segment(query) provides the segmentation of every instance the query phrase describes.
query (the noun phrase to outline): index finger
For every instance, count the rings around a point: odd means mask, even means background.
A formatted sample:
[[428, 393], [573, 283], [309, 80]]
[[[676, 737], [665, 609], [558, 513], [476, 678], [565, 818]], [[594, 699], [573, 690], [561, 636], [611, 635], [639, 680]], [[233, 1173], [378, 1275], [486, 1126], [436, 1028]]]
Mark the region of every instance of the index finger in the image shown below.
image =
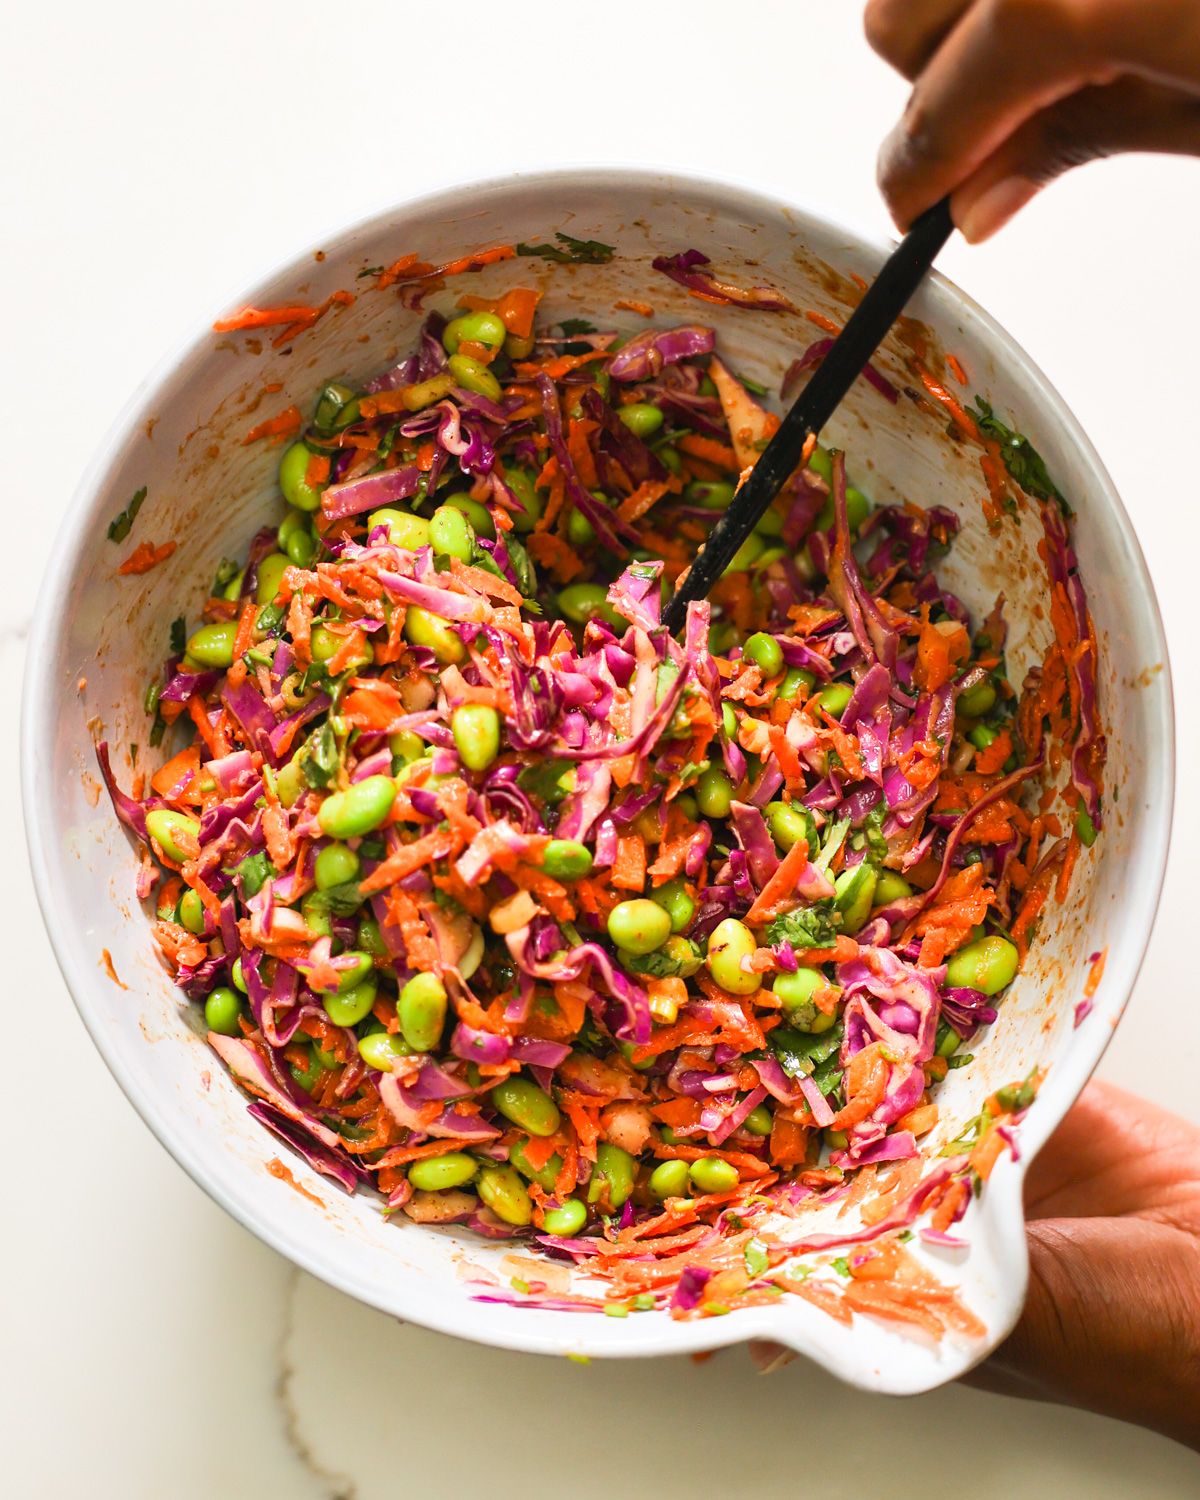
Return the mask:
[[903, 118], [883, 145], [880, 156], [880, 186], [897, 223], [905, 229], [919, 213], [958, 186], [1029, 118], [1087, 85], [1110, 82], [1120, 71], [1098, 49], [1089, 27], [1079, 25], [1076, 11], [1060, 5], [1031, 6], [1008, 0], [994, 0], [973, 5], [962, 14], [918, 79]]

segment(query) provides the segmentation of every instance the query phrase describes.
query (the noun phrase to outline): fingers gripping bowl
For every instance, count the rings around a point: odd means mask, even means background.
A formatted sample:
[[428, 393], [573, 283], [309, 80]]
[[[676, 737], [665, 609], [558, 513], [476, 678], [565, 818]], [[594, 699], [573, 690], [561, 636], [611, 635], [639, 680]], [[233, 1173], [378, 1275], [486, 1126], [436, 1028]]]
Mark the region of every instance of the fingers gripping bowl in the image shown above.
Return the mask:
[[[937, 1122], [918, 1137], [922, 1170], [943, 1173], [991, 1103], [1018, 1120], [951, 1236], [960, 1246], [909, 1240], [910, 1275], [954, 1289], [967, 1315], [942, 1338], [841, 1301], [857, 1241], [868, 1243], [910, 1182], [888, 1165], [871, 1193], [839, 1192], [829, 1152], [796, 1164], [818, 1174], [753, 1235], [744, 1265], [780, 1240], [814, 1248], [787, 1261], [791, 1282], [818, 1297], [775, 1288], [721, 1316], [671, 1317], [665, 1304], [612, 1318], [519, 1303], [540, 1278], [527, 1243], [486, 1240], [467, 1224], [433, 1228], [385, 1215], [373, 1191], [348, 1195], [264, 1129], [207, 1043], [199, 1010], [181, 999], [151, 940], [153, 917], [133, 896], [138, 858], [97, 783], [92, 741], [107, 739], [122, 786], [134, 776], [126, 747], [141, 742], [139, 767], [152, 772], [143, 700], [176, 616], [198, 621], [223, 557], [245, 559], [261, 526], [282, 520], [273, 437], [291, 432], [331, 374], [356, 391], [415, 347], [429, 308], [454, 313], [462, 295], [493, 301], [516, 286], [539, 290], [538, 325], [570, 338], [575, 319], [631, 337], [646, 327], [711, 327], [723, 366], [775, 394], [795, 361], [812, 360], [884, 253], [812, 213], [733, 187], [637, 173], [599, 171], [458, 189], [360, 225], [230, 300], [229, 307], [298, 308], [294, 323], [214, 333], [207, 322], [132, 405], [86, 480], [38, 612], [23, 711], [25, 797], [35, 880], [60, 961], [85, 1020], [123, 1087], [168, 1148], [216, 1198], [278, 1249], [333, 1284], [395, 1314], [482, 1341], [543, 1352], [660, 1353], [768, 1336], [801, 1350], [849, 1381], [894, 1392], [922, 1390], [956, 1376], [1001, 1339], [1019, 1313], [1026, 1270], [1019, 1187], [1025, 1164], [1069, 1106], [1103, 1050], [1145, 950], [1165, 859], [1173, 769], [1169, 684], [1158, 612], [1133, 534], [1102, 467], [1062, 404], [1013, 343], [944, 281], [930, 283], [824, 437], [847, 452], [852, 481], [876, 505], [942, 506], [958, 520], [958, 537], [937, 568], [940, 585], [968, 608], [974, 633], [1004, 593], [1006, 679], [1019, 688], [1056, 638], [1039, 500], [990, 483], [982, 455], [1044, 489], [1027, 448], [989, 450], [947, 417], [946, 388], [1026, 434], [1076, 513], [1072, 535], [1097, 637], [1097, 696], [1108, 748], [1102, 836], [1079, 852], [1063, 902], [1047, 902], [1036, 938], [993, 1023], [970, 1044], [975, 1059], [937, 1083]], [[559, 1260], [543, 1273], [548, 1285], [605, 1300], [605, 1288]], [[455, 270], [462, 255], [518, 243], [559, 251]], [[114, 520], [144, 486], [131, 535], [106, 536]], [[734, 306], [706, 276], [724, 284], [771, 289]], [[671, 1191], [711, 1192], [703, 1170]], [[1056, 801], [1067, 839], [1076, 804]]]

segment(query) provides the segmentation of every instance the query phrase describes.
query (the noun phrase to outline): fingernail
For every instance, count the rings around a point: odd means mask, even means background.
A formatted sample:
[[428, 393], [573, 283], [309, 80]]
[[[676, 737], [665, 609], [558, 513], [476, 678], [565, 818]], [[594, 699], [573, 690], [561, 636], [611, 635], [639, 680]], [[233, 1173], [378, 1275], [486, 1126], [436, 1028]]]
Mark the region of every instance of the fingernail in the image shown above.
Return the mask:
[[1037, 185], [1028, 179], [1020, 176], [1010, 176], [997, 181], [972, 200], [964, 204], [959, 193], [952, 198], [952, 216], [964, 238], [971, 244], [981, 243], [994, 234], [1026, 204], [1037, 193]]

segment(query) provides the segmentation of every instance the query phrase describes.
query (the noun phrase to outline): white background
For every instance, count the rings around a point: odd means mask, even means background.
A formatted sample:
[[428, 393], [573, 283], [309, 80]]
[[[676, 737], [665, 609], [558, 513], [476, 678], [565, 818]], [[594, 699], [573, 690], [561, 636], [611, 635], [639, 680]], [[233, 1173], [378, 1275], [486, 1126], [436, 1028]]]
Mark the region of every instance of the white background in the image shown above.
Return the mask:
[[[918, 1487], [951, 1496], [1175, 1497], [1200, 1488], [1200, 1457], [1119, 1423], [953, 1389], [902, 1403], [848, 1392], [800, 1362], [764, 1380], [737, 1349], [709, 1361], [578, 1366], [478, 1349], [388, 1321], [297, 1274], [211, 1205], [155, 1143], [113, 1085], [75, 1015], [41, 929], [24, 859], [16, 789], [15, 700], [38, 579], [87, 457], [140, 378], [197, 315], [250, 273], [339, 222], [441, 183], [543, 162], [667, 162], [753, 177], [883, 233], [889, 226], [874, 187], [874, 151], [907, 92], [861, 41], [858, 0], [666, 4], [564, 0], [408, 3], [7, 2], [0, 112], [0, 330], [5, 448], [0, 652], [13, 713], [0, 741], [6, 956], [0, 1014], [8, 1147], [0, 1228], [0, 1440], [6, 1493], [42, 1497], [298, 1500], [324, 1496], [612, 1494], [859, 1497]], [[1026, 346], [1073, 406], [1109, 466], [1141, 537], [1164, 611], [1178, 689], [1181, 772], [1172, 867], [1146, 969], [1102, 1071], [1200, 1121], [1194, 937], [1193, 850], [1200, 835], [1194, 623], [1200, 538], [1194, 473], [1200, 320], [1200, 163], [1135, 158], [1087, 168], [1055, 188], [988, 247], [949, 246], [940, 264]]]

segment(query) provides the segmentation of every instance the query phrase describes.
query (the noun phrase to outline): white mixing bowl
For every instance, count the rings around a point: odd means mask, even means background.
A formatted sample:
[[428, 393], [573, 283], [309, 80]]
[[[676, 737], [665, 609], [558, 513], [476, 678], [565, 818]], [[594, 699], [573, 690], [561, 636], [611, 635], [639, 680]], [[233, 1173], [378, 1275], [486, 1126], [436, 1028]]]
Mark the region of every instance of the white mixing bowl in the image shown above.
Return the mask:
[[[656, 323], [709, 322], [734, 367], [777, 390], [784, 370], [820, 332], [802, 315], [751, 312], [698, 301], [649, 265], [656, 254], [698, 247], [731, 279], [775, 285], [800, 309], [843, 320], [855, 275], [871, 277], [888, 249], [806, 207], [745, 186], [663, 172], [602, 168], [524, 175], [462, 186], [386, 210], [302, 251], [207, 314], [134, 396], [85, 475], [52, 556], [31, 638], [22, 720], [23, 787], [30, 852], [39, 899], [68, 986], [99, 1050], [144, 1120], [192, 1177], [247, 1227], [312, 1274], [380, 1309], [438, 1330], [517, 1350], [614, 1356], [698, 1351], [753, 1337], [781, 1340], [858, 1386], [897, 1393], [925, 1390], [961, 1374], [1005, 1337], [1019, 1314], [1028, 1275], [1020, 1194], [1025, 1169], [1093, 1072], [1130, 993], [1149, 937], [1166, 860], [1173, 788], [1172, 705], [1164, 639], [1152, 586], [1127, 515], [1093, 448], [1056, 392], [1009, 337], [952, 285], [935, 275], [909, 309], [968, 370], [970, 385], [1033, 440], [1077, 512], [1074, 535], [1100, 646], [1099, 699], [1109, 748], [1103, 836], [1080, 860], [1066, 906], [1051, 908], [1041, 938], [971, 1066], [951, 1074], [940, 1092], [942, 1122], [924, 1144], [939, 1150], [997, 1087], [1048, 1065], [1048, 1075], [1020, 1130], [1021, 1160], [1005, 1154], [962, 1226], [971, 1250], [920, 1252], [988, 1326], [986, 1341], [931, 1344], [864, 1316], [847, 1328], [795, 1297], [718, 1318], [677, 1323], [661, 1312], [616, 1319], [477, 1302], [460, 1263], [496, 1267], [509, 1247], [482, 1243], [466, 1230], [385, 1221], [373, 1193], [344, 1196], [247, 1115], [245, 1100], [203, 1038], [201, 1013], [174, 990], [151, 941], [152, 917], [134, 897], [135, 851], [100, 788], [92, 741], [106, 736], [123, 786], [132, 778], [127, 746], [148, 736], [141, 703], [177, 613], [195, 621], [221, 555], [238, 556], [262, 522], [283, 514], [274, 478], [280, 449], [241, 441], [251, 427], [293, 403], [308, 414], [317, 387], [332, 374], [365, 379], [411, 346], [423, 316], [356, 273], [414, 252], [435, 264], [497, 244], [550, 238], [555, 230], [617, 246], [611, 265], [577, 266], [525, 258], [455, 278], [427, 303], [450, 308], [464, 291], [484, 295], [516, 284], [543, 288], [542, 314], [635, 330], [643, 319], [612, 307], [621, 298], [653, 303]], [[947, 438], [946, 422], [905, 397], [893, 406], [861, 380], [827, 434], [848, 450], [850, 471], [872, 498], [952, 506], [964, 527], [943, 574], [980, 620], [1002, 587], [1008, 599], [1010, 679], [1019, 684], [1050, 638], [1044, 572], [1034, 550], [1042, 529], [1032, 507], [995, 542], [983, 524], [978, 458]], [[212, 321], [245, 305], [318, 304], [340, 287], [358, 294], [280, 350], [265, 336], [214, 334]], [[117, 566], [142, 539], [178, 542], [176, 555], [144, 576], [118, 577]], [[1090, 1018], [1074, 1028], [1091, 952], [1107, 947], [1107, 965]], [[142, 485], [148, 494], [127, 544], [107, 541], [108, 524]], [[878, 362], [903, 386], [903, 347], [890, 339]], [[267, 1170], [283, 1156], [293, 1182]]]

